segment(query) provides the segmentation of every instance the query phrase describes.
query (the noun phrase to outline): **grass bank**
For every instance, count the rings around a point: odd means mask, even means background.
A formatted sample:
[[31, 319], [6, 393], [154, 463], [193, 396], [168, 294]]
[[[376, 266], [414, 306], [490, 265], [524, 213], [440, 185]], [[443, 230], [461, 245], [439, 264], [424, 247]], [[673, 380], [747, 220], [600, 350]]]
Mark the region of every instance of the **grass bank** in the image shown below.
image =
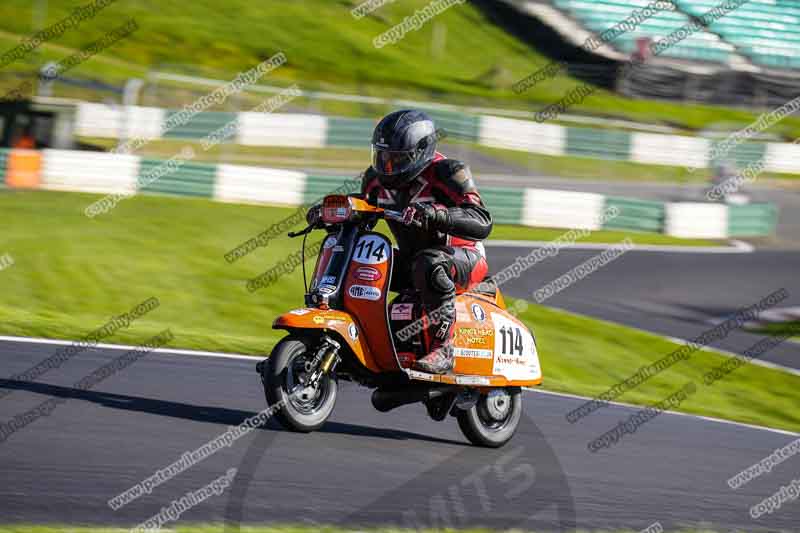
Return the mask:
[[[288, 63], [265, 78], [262, 83], [286, 85], [296, 82], [303, 88], [341, 91], [370, 96], [424, 100], [448, 103], [509, 107], [529, 111], [556, 101], [582, 82], [567, 76], [556, 76], [519, 95], [510, 90], [514, 83], [550, 63], [549, 59], [505, 31], [471, 3], [457, 4], [395, 43], [376, 49], [372, 40], [428, 4], [430, 0], [407, 0], [386, 5], [363, 18], [355, 19], [350, 12], [360, 1], [305, 0], [301, 2], [264, 2], [195, 0], [189, 9], [179, 1], [143, 0], [136, 2], [116, 2], [88, 20], [5, 68], [11, 72], [35, 72], [48, 61], [58, 61], [133, 17], [140, 28], [134, 34], [69, 72], [71, 77], [83, 77], [120, 85], [129, 77], [143, 77], [152, 69], [228, 80], [281, 50], [287, 55]], [[754, 121], [755, 113], [723, 107], [622, 98], [605, 90], [599, 90], [572, 108], [571, 112], [666, 124], [695, 131], [717, 124], [737, 129]], [[0, 47], [10, 49], [32, 32], [33, 8], [30, 0], [5, 0], [0, 7]], [[363, 103], [324, 101], [316, 103], [321, 112], [374, 116], [384, 111]], [[67, 16], [76, 4], [71, 0], [48, 0], [44, 24], [52, 24]], [[800, 118], [787, 118], [770, 131], [789, 140], [800, 136]], [[58, 87], [76, 96], [76, 88]]]

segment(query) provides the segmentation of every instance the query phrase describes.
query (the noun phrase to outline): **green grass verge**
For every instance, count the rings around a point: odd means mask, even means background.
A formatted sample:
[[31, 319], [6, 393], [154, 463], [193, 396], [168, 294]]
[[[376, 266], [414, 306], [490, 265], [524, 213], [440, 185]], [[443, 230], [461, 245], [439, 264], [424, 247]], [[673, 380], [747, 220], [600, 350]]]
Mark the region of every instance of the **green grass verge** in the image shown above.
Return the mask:
[[[550, 60], [499, 27], [469, 2], [452, 7], [397, 43], [376, 50], [373, 39], [429, 3], [429, 0], [408, 0], [389, 4], [356, 21], [349, 11], [362, 0], [305, 0], [301, 2], [254, 2], [231, 0], [223, 5], [211, 0], [195, 0], [190, 9], [176, 0], [143, 0], [136, 2], [116, 2], [92, 18], [6, 68], [11, 72], [34, 71], [50, 60], [59, 60], [133, 17], [141, 28], [128, 38], [72, 70], [69, 74], [119, 84], [130, 76], [144, 77], [150, 68], [227, 79], [280, 51], [285, 51], [289, 63], [267, 76], [264, 83], [290, 84], [297, 81], [303, 88], [330, 90], [393, 98], [408, 98], [450, 103], [504, 106], [530, 111], [558, 100], [581, 82], [566, 76], [557, 76], [518, 96], [511, 89], [512, 84], [547, 64]], [[647, 122], [658, 122], [695, 130], [722, 124], [737, 129], [754, 121], [756, 114], [731, 108], [622, 98], [601, 89], [570, 111]], [[5, 0], [0, 6], [0, 46], [9, 50], [32, 31], [33, 7], [29, 0]], [[322, 112], [375, 116], [385, 111], [362, 103], [322, 101], [315, 103]], [[74, 0], [48, 0], [46, 24], [51, 24], [65, 17], [75, 5]], [[770, 131], [789, 140], [800, 136], [800, 119], [791, 117], [774, 126]]]
[[[104, 342], [135, 344], [169, 327], [176, 338], [171, 346], [266, 355], [283, 334], [270, 328], [275, 315], [302, 305], [302, 280], [299, 269], [268, 288], [248, 293], [244, 282], [276, 264], [299, 246], [299, 241], [281, 237], [230, 265], [222, 257], [230, 249], [286, 216], [292, 210], [216, 203], [207, 200], [143, 195], [122, 201], [111, 213], [90, 220], [83, 215], [83, 208], [99, 196], [79, 193], [5, 191], [0, 191], [0, 211], [11, 224], [3, 227], [0, 255], [8, 252], [16, 263], [0, 272], [0, 334], [76, 339], [151, 296], [158, 297], [162, 305]], [[672, 351], [676, 345], [652, 334], [531, 304], [521, 318], [533, 328], [539, 343], [546, 389], [584, 395], [596, 395], [623, 378]], [[698, 393], [679, 406], [682, 411], [800, 431], [800, 413], [785, 408], [800, 403], [796, 376], [750, 364], [710, 387], [702, 386], [701, 374], [727, 358], [711, 353], [701, 352], [622, 396], [619, 400], [642, 404], [660, 400], [689, 380], [698, 381]]]
[[[724, 242], [720, 241], [701, 239], [684, 239], [662, 234], [604, 230], [593, 231], [584, 238], [580, 239], [577, 243], [618, 243], [626, 238], [630, 238], [634, 244], [646, 245], [710, 246], [725, 246]], [[542, 241], [551, 241], [564, 234], [566, 230], [551, 228], [536, 228], [523, 226], [505, 225], [496, 225], [492, 231], [491, 238], [499, 240]]]
[[792, 321], [768, 324], [752, 329], [753, 331], [772, 336], [780, 336], [789, 334], [793, 335], [789, 339], [800, 342], [800, 321], [796, 320]]

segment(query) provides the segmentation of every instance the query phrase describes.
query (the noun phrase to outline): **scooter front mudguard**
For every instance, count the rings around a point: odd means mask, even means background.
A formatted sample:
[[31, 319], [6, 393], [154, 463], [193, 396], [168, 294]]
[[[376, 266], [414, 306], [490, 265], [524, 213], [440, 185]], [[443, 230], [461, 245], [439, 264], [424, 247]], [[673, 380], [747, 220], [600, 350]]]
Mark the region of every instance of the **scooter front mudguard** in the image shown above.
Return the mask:
[[376, 365], [367, 345], [362, 342], [362, 331], [358, 324], [349, 313], [338, 310], [325, 310], [314, 308], [295, 309], [277, 317], [273, 323], [272, 328], [292, 331], [296, 330], [313, 329], [331, 330], [339, 335], [349, 347], [355, 356], [365, 367], [374, 372], [381, 372], [380, 368]]

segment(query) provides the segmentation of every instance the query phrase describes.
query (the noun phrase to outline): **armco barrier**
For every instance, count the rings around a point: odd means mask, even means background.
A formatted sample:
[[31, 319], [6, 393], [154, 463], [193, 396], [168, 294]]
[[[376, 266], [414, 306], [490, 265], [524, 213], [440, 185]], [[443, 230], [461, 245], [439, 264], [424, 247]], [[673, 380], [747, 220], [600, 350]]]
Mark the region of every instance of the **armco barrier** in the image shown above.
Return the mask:
[[[297, 206], [310, 204], [331, 193], [344, 194], [360, 190], [359, 176], [309, 176], [303, 172], [237, 165], [186, 162], [169, 167], [159, 160], [142, 159], [137, 156], [62, 150], [11, 150], [0, 150], [0, 161], [25, 161], [15, 178], [13, 165], [0, 165], [4, 175], [13, 177], [10, 186], [99, 193], [124, 193], [149, 192], [206, 197], [225, 202]], [[730, 236], [752, 237], [773, 234], [777, 219], [777, 208], [769, 204], [734, 206], [703, 202], [662, 203], [571, 191], [525, 188], [481, 187], [482, 197], [497, 223], [556, 228], [605, 229], [662, 232], [679, 237], [724, 239]], [[602, 213], [610, 207], [617, 207], [619, 214], [601, 226]], [[154, 177], [153, 171], [160, 167], [167, 171]]]
[[618, 209], [618, 215], [607, 220], [603, 225], [603, 229], [616, 230], [630, 230], [648, 232], [662, 232], [664, 228], [665, 206], [664, 202], [650, 201], [619, 197], [607, 196], [605, 200], [605, 209], [614, 208]]
[[524, 190], [510, 188], [492, 187], [481, 188], [481, 195], [483, 200], [487, 207], [492, 213], [495, 223], [506, 224], [521, 224], [524, 201]]
[[[79, 103], [75, 131], [81, 136], [114, 138], [127, 137], [199, 139], [233, 121], [235, 134], [226, 141], [249, 146], [324, 147], [368, 147], [375, 120], [368, 118], [349, 118], [297, 113], [221, 112], [203, 112], [194, 116], [188, 123], [169, 128], [164, 123], [179, 111], [132, 106], [114, 107], [92, 103]], [[721, 142], [699, 137], [572, 127], [502, 117], [436, 109], [427, 109], [439, 128], [452, 138], [477, 143], [483, 146], [556, 156], [569, 155], [579, 157], [610, 159], [648, 164], [705, 168], [716, 164], [711, 160], [712, 148]], [[800, 147], [787, 143], [744, 142], [733, 147], [724, 157], [742, 167], [765, 156], [765, 170], [771, 172], [800, 173]], [[407, 107], [415, 107], [410, 101]]]
[[732, 205], [728, 207], [728, 226], [730, 235], [745, 237], [762, 236], [771, 234], [777, 222], [778, 215], [776, 206], [769, 204], [751, 204], [747, 205]]
[[373, 121], [365, 119], [328, 117], [327, 121], [326, 146], [335, 146], [368, 148], [374, 127]]
[[356, 194], [360, 192], [360, 177], [355, 175], [347, 178], [330, 176], [318, 176], [310, 175], [306, 177], [305, 186], [303, 193], [303, 205], [311, 205], [321, 200], [325, 195], [332, 194]]
[[[167, 138], [190, 139], [201, 139], [206, 137], [213, 132], [225, 126], [232, 121], [236, 124], [238, 114], [230, 112], [207, 112], [205, 113], [199, 113], [190, 118], [185, 124], [179, 124], [165, 131], [163, 136]], [[176, 114], [175, 111], [169, 111], [165, 118], [165, 123], [170, 124], [170, 118]]]
[[164, 162], [160, 160], [148, 159], [141, 159], [138, 177], [138, 190], [144, 192], [150, 192], [193, 196], [209, 198], [213, 197], [216, 174], [216, 165], [211, 164], [188, 162], [182, 164], [170, 172], [156, 178], [153, 174], [159, 171]]
[[631, 136], [629, 132], [604, 129], [580, 128], [568, 127], [567, 133], [566, 155], [594, 158], [622, 160], [630, 160]]

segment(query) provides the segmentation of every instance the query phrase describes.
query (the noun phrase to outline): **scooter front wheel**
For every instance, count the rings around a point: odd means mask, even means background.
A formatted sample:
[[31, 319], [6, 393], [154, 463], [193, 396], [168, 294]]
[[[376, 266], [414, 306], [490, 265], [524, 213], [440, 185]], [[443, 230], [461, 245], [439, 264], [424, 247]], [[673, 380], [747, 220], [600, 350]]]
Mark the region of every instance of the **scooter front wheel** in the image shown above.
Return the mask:
[[523, 408], [520, 387], [511, 387], [513, 388], [493, 389], [485, 394], [481, 394], [476, 404], [467, 410], [460, 410], [457, 414], [458, 425], [469, 441], [478, 446], [497, 448], [503, 446], [512, 438], [520, 422]]
[[309, 342], [301, 337], [289, 336], [280, 341], [273, 350], [270, 356], [261, 366], [261, 375], [267, 403], [276, 410], [275, 415], [281, 424], [288, 429], [300, 432], [309, 432], [320, 429], [332, 412], [337, 398], [337, 382], [334, 376], [324, 373], [315, 385], [307, 385], [305, 380], [312, 371], [311, 365], [314, 355]]

